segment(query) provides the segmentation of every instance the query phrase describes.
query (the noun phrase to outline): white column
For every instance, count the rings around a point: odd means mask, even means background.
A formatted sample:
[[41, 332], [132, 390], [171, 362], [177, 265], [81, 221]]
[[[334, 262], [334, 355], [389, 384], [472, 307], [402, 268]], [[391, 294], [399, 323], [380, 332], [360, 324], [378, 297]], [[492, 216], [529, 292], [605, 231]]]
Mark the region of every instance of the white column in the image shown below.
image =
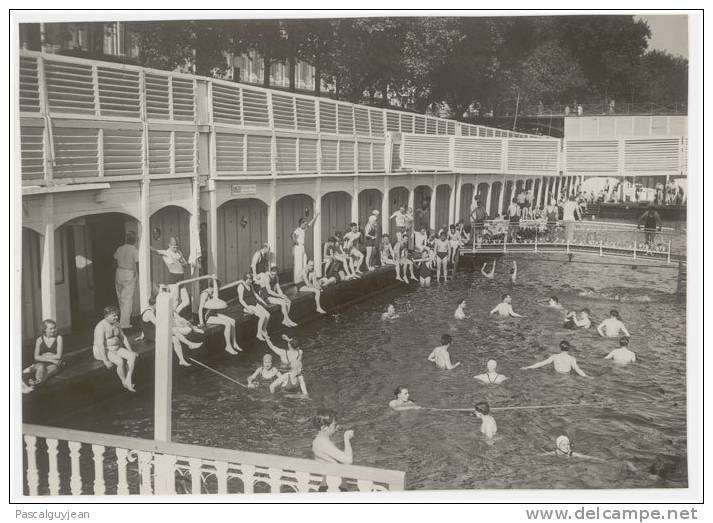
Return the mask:
[[269, 200], [267, 222], [267, 240], [270, 246], [271, 254], [272, 257], [271, 264], [277, 265], [277, 241], [276, 210], [277, 206], [276, 189], [276, 184], [275, 180], [270, 181], [269, 196]]
[[435, 177], [432, 183], [432, 189], [430, 201], [429, 222], [429, 227], [431, 231], [435, 231], [436, 227], [436, 199], [437, 187]]
[[457, 174], [454, 179], [454, 186], [451, 187], [449, 202], [449, 225], [455, 223], [460, 213], [460, 204], [461, 182], [461, 176], [463, 175]]
[[138, 259], [138, 271], [139, 294], [141, 311], [146, 310], [152, 292], [151, 283], [151, 258], [150, 247], [151, 239], [150, 216], [150, 180], [147, 177], [140, 182], [140, 205], [139, 214], [141, 226], [141, 233], [139, 238]]
[[[322, 198], [321, 187], [321, 179], [317, 178], [316, 182], [314, 200], [314, 215], [316, 218], [312, 228], [313, 230], [313, 257], [316, 275], [320, 277], [322, 276], [322, 226], [321, 203]], [[352, 213], [354, 209], [353, 200], [352, 202]]]
[[491, 182], [487, 184], [487, 189], [485, 203], [485, 212], [489, 217], [492, 197], [492, 180]]
[[[359, 215], [358, 198], [359, 190], [357, 177], [355, 176], [353, 180], [353, 192], [351, 202], [351, 221], [357, 223], [359, 222]], [[364, 225], [363, 223], [359, 225]]]
[[56, 283], [55, 272], [55, 246], [54, 213], [54, 198], [52, 194], [45, 194], [43, 214], [44, 226], [44, 233], [42, 245], [41, 264], [41, 293], [42, 313], [43, 319], [56, 319], [56, 291], [55, 287]]
[[171, 442], [172, 408], [172, 360], [173, 356], [172, 345], [172, 335], [173, 321], [172, 312], [174, 308], [173, 300], [170, 292], [159, 292], [156, 302], [155, 353], [154, 404], [154, 439], [158, 441]]
[[381, 226], [382, 234], [389, 234], [390, 230], [389, 209], [389, 191], [390, 189], [388, 176], [384, 176], [384, 186], [382, 195], [381, 218]]
[[503, 212], [503, 206], [504, 196], [506, 188], [506, 182], [504, 178], [501, 184], [501, 190], [499, 196], [497, 212], [495, 218]]

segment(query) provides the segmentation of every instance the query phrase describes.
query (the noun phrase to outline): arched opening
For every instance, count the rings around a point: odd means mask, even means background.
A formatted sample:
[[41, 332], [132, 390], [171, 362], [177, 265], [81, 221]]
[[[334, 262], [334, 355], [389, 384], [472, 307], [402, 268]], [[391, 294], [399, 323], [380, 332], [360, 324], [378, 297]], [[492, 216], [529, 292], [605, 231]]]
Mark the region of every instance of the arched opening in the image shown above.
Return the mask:
[[470, 183], [466, 183], [461, 186], [460, 204], [459, 215], [457, 219], [468, 223], [470, 220], [471, 209], [473, 205], [474, 191], [474, 185]]
[[480, 206], [484, 208], [486, 215], [490, 212], [486, 207], [487, 202], [488, 198], [489, 184], [485, 182], [482, 182], [477, 185], [475, 197], [478, 201]]
[[431, 194], [432, 190], [430, 186], [421, 185], [414, 188], [414, 229], [429, 228], [430, 226], [430, 219], [431, 207], [430, 209]]
[[515, 196], [514, 191], [515, 186], [513, 181], [507, 181], [505, 185], [504, 191], [503, 204], [502, 208], [500, 210], [501, 213], [505, 214], [510, 204], [513, 197]]
[[[389, 216], [391, 216], [401, 207], [408, 208], [409, 193], [408, 189], [404, 187], [395, 187], [390, 189], [389, 194]], [[390, 231], [396, 231], [396, 219], [390, 219]]]
[[[104, 307], [118, 304], [116, 289], [116, 275], [114, 255], [118, 247], [124, 244], [126, 233], [132, 230], [136, 235], [136, 247], [138, 248], [142, 232], [136, 219], [123, 213], [102, 213], [75, 218], [61, 225], [55, 232], [55, 297], [57, 316], [56, 321], [61, 332], [80, 333], [90, 336], [91, 331], [98, 320]], [[133, 302], [129, 315], [134, 317], [140, 313], [140, 301], [138, 279], [134, 283]]]
[[[308, 221], [312, 220], [314, 215], [314, 207], [313, 200], [310, 196], [303, 194], [292, 194], [282, 198], [277, 202], [276, 215], [276, 228], [277, 244], [275, 248], [278, 267], [280, 271], [281, 281], [288, 282], [293, 281], [293, 271], [294, 263], [292, 233], [297, 227], [300, 218], [304, 218]], [[308, 227], [305, 233], [305, 252], [308, 259], [313, 259], [313, 234], [312, 227]]]
[[268, 216], [268, 206], [261, 200], [252, 198], [231, 200], [224, 203], [217, 209], [217, 275], [222, 282], [228, 283], [241, 279], [244, 273], [249, 272], [253, 254], [268, 240], [267, 224]]
[[[163, 250], [168, 248], [169, 239], [173, 237], [177, 239], [180, 250], [187, 261], [189, 257], [191, 248], [190, 239], [190, 213], [184, 208], [173, 205], [169, 205], [155, 212], [150, 218], [150, 244], [152, 248]], [[156, 292], [159, 285], [167, 283], [169, 271], [161, 256], [151, 255], [152, 292]], [[184, 269], [184, 278], [190, 278], [190, 270]]]
[[345, 233], [348, 229], [348, 225], [351, 221], [351, 204], [352, 198], [349, 193], [341, 191], [336, 191], [323, 194], [321, 201], [321, 236], [322, 242], [326, 241], [328, 237], [334, 235], [335, 231]]
[[[363, 227], [374, 210], [382, 212], [382, 193], [377, 189], [366, 189], [359, 192], [358, 198], [359, 220], [360, 225]], [[378, 218], [377, 223], [380, 233], [381, 217]]]
[[499, 203], [500, 196], [502, 189], [502, 182], [493, 182], [491, 186], [491, 198], [490, 207], [488, 211], [489, 218], [497, 218], [500, 213], [500, 211], [498, 207]]
[[436, 228], [439, 228], [445, 225], [447, 228], [450, 223], [449, 217], [450, 213], [449, 209], [450, 205], [450, 196], [452, 188], [448, 185], [443, 184], [436, 186], [436, 200], [435, 204], [436, 222]]
[[22, 234], [21, 294], [22, 310], [21, 318], [22, 326], [22, 344], [31, 343], [35, 337], [39, 335], [39, 329], [42, 319], [41, 293], [40, 286], [41, 252], [41, 235], [31, 229], [23, 227]]
[[531, 190], [533, 187], [533, 181], [532, 179], [528, 179], [525, 183], [525, 190]]

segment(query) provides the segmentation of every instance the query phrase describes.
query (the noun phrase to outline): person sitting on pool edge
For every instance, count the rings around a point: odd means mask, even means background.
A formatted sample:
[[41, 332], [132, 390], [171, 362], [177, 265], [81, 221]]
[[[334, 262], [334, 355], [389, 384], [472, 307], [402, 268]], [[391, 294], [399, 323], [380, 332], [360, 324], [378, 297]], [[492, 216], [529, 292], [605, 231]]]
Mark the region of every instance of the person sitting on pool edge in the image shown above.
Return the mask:
[[394, 389], [394, 395], [397, 397], [389, 402], [389, 407], [393, 409], [398, 411], [413, 410], [418, 410], [423, 408], [414, 403], [410, 398], [409, 390], [405, 387], [400, 385]]
[[603, 320], [597, 328], [598, 333], [603, 337], [618, 337], [622, 334], [630, 338], [631, 336], [621, 320], [618, 310], [612, 309], [610, 312], [610, 317]]
[[270, 318], [270, 314], [267, 308], [268, 306], [258, 292], [254, 283], [254, 278], [252, 273], [249, 272], [244, 274], [244, 279], [238, 283], [237, 288], [238, 300], [246, 313], [257, 317], [258, 321], [257, 326], [256, 338], [262, 341], [268, 336], [267, 327]]
[[637, 361], [636, 360], [636, 354], [628, 348], [629, 344], [629, 338], [624, 336], [619, 339], [619, 343], [620, 347], [611, 351], [604, 359], [612, 359], [615, 363], [623, 365]]
[[521, 367], [521, 370], [525, 370], [538, 368], [553, 363], [555, 370], [560, 373], [569, 374], [572, 369], [579, 375], [586, 378], [593, 379], [592, 377], [586, 375], [578, 366], [575, 358], [567, 353], [571, 347], [570, 343], [564, 340], [559, 343], [560, 353], [552, 355], [545, 360], [526, 367]]
[[487, 362], [487, 371], [486, 373], [473, 376], [473, 378], [487, 384], [499, 384], [508, 379], [507, 377], [496, 372], [497, 364], [495, 360], [492, 359]]
[[497, 425], [494, 419], [490, 414], [490, 408], [488, 402], [479, 402], [475, 404], [474, 413], [482, 422], [480, 431], [488, 439], [492, 439], [497, 432]]
[[452, 370], [459, 366], [462, 363], [458, 362], [452, 365], [448, 350], [452, 342], [452, 337], [448, 334], [443, 334], [441, 337], [441, 346], [435, 347], [428, 357], [428, 361], [434, 362], [440, 370]]
[[336, 413], [329, 409], [320, 409], [315, 416], [313, 422], [318, 432], [312, 443], [312, 449], [315, 460], [330, 463], [353, 464], [353, 454], [351, 444], [351, 440], [354, 435], [354, 430], [348, 430], [344, 432], [344, 451], [340, 450], [332, 441], [331, 438], [336, 432], [338, 428]]
[[132, 380], [137, 354], [132, 349], [127, 337], [118, 326], [119, 316], [119, 309], [115, 306], [108, 306], [103, 309], [103, 319], [97, 323], [94, 332], [93, 354], [96, 359], [102, 361], [107, 369], [116, 366], [117, 374], [123, 387], [132, 392], [136, 390]]
[[252, 375], [247, 380], [248, 387], [252, 388], [256, 388], [262, 385], [269, 385], [282, 376], [278, 368], [273, 366], [273, 357], [269, 354], [264, 354], [262, 360], [262, 365], [256, 369]]
[[564, 435], [561, 435], [556, 438], [555, 450], [545, 452], [541, 455], [553, 455], [562, 458], [575, 458], [586, 459], [604, 463], [607, 460], [575, 452], [572, 449], [573, 446], [568, 437]]
[[508, 294], [502, 294], [502, 302], [497, 305], [494, 309], [490, 311], [490, 314], [498, 313], [499, 316], [504, 317], [513, 317], [522, 318], [523, 316], [518, 314], [513, 311], [511, 304], [511, 296]]
[[575, 329], [579, 328], [588, 329], [591, 327], [590, 312], [589, 308], [583, 308], [580, 312], [580, 316], [578, 319], [575, 311], [567, 311], [565, 318], [564, 328], [569, 329]]

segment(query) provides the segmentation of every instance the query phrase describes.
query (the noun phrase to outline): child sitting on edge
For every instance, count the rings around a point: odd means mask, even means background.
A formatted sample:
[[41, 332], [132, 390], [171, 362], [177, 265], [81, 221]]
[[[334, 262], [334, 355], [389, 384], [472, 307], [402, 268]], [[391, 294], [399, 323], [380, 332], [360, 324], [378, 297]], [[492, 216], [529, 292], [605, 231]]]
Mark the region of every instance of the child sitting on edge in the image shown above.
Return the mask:
[[478, 417], [482, 422], [481, 427], [481, 431], [487, 439], [492, 439], [497, 432], [497, 425], [494, 419], [490, 414], [490, 408], [488, 402], [477, 402], [474, 408], [476, 417]]

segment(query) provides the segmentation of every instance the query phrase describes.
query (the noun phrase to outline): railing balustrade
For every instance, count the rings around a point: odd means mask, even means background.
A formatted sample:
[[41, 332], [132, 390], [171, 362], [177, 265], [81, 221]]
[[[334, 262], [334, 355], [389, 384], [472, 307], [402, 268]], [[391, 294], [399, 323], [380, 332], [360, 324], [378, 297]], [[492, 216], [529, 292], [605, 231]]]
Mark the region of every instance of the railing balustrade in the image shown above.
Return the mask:
[[29, 495], [140, 495], [266, 493], [292, 492], [297, 493], [324, 491], [330, 492], [351, 491], [370, 492], [404, 490], [404, 472], [360, 466], [317, 462], [313, 460], [151, 440], [25, 424], [23, 428], [24, 451], [24, 492]]

